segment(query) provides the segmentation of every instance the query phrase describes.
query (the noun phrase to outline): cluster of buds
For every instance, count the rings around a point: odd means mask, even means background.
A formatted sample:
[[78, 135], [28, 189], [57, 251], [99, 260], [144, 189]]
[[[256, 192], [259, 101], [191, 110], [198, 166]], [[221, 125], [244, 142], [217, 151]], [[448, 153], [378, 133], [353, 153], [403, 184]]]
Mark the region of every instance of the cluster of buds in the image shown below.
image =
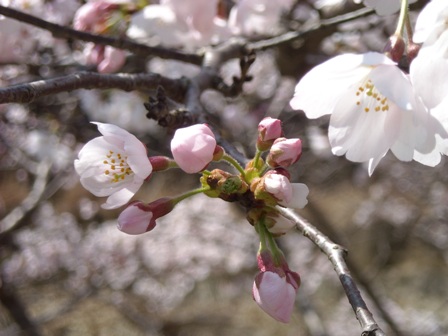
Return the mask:
[[[148, 181], [154, 173], [172, 168], [179, 168], [189, 174], [200, 173], [201, 186], [176, 197], [164, 197], [149, 203], [134, 201], [128, 204], [118, 217], [118, 228], [125, 233], [135, 235], [153, 230], [156, 226], [156, 220], [172, 211], [176, 205], [184, 199], [199, 193], [212, 197], [217, 197], [229, 202], [236, 202], [245, 207], [248, 221], [254, 226], [260, 237], [260, 250], [258, 258], [260, 271], [255, 280], [253, 290], [254, 299], [264, 311], [279, 321], [288, 322], [293, 309], [296, 293], [300, 283], [298, 274], [290, 270], [281, 251], [273, 238], [284, 234], [296, 224], [282, 215], [278, 207], [303, 208], [306, 204], [309, 190], [305, 184], [291, 182], [287, 168], [299, 160], [302, 152], [301, 139], [288, 139], [284, 137], [280, 119], [266, 118], [259, 123], [255, 157], [243, 167], [218, 144], [211, 129], [205, 123], [178, 129], [175, 133], [171, 142], [172, 158], [163, 156], [148, 156], [146, 147], [133, 135], [114, 125], [95, 122], [102, 135], [88, 142], [79, 153], [79, 157], [75, 162], [75, 169], [80, 176], [81, 184], [96, 196], [109, 198], [101, 207], [108, 209], [116, 209], [128, 203], [144, 182]], [[232, 172], [218, 169], [209, 170], [211, 162], [225, 161], [236, 169]]]

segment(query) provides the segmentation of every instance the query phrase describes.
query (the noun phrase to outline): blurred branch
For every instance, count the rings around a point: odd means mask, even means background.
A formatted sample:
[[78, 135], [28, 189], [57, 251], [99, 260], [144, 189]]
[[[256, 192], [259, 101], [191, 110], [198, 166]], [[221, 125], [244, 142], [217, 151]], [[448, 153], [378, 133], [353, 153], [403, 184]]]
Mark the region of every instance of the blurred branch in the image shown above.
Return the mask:
[[183, 97], [185, 94], [187, 81], [183, 79], [169, 79], [157, 74], [100, 74], [92, 72], [80, 72], [82, 73], [73, 74], [52, 79], [41, 80], [29, 83], [20, 84], [8, 87], [4, 89], [0, 89], [0, 103], [29, 103], [42, 96], [64, 92], [68, 92], [79, 89], [120, 89], [126, 91], [147, 89], [148, 90], [156, 89], [159, 85], [164, 87], [174, 97]]
[[279, 208], [282, 215], [295, 222], [298, 229], [303, 235], [309, 239], [325, 253], [333, 265], [342, 285], [348, 299], [362, 328], [362, 336], [385, 336], [385, 334], [377, 324], [363, 299], [359, 290], [351, 275], [348, 267], [346, 263], [345, 258], [347, 251], [342, 247], [334, 243], [309, 222], [289, 209]]
[[4, 276], [0, 270], [0, 301], [2, 305], [6, 308], [11, 316], [17, 324], [21, 329], [24, 335], [31, 336], [37, 336], [41, 335], [36, 325], [31, 320], [29, 317], [25, 306], [17, 294], [16, 290], [12, 284], [6, 282]]
[[47, 181], [51, 166], [47, 162], [43, 161], [37, 168], [36, 179], [30, 193], [22, 202], [0, 221], [0, 245], [6, 244], [7, 240], [11, 239], [13, 233], [19, 229], [28, 222], [29, 217], [41, 202], [52, 196], [66, 181], [67, 176], [62, 173], [49, 182]]
[[0, 14], [19, 21], [25, 23], [50, 31], [55, 38], [75, 39], [102, 45], [109, 45], [119, 49], [124, 49], [145, 57], [150, 56], [155, 56], [167, 59], [173, 59], [199, 65], [202, 61], [202, 57], [197, 54], [190, 54], [175, 50], [159, 47], [152, 47], [129, 40], [125, 38], [117, 38], [102, 36], [80, 31], [74, 29], [49, 22], [29, 14], [4, 6], [0, 6]]
[[301, 30], [297, 31], [289, 32], [272, 38], [249, 43], [247, 45], [247, 49], [256, 51], [260, 50], [264, 50], [270, 48], [286, 43], [291, 42], [297, 39], [306, 37], [308, 35], [317, 31], [335, 26], [344, 23], [352, 21], [356, 19], [374, 14], [376, 12], [372, 9], [368, 8], [363, 8], [358, 10], [337, 16], [330, 19], [321, 20], [317, 23], [311, 26]]

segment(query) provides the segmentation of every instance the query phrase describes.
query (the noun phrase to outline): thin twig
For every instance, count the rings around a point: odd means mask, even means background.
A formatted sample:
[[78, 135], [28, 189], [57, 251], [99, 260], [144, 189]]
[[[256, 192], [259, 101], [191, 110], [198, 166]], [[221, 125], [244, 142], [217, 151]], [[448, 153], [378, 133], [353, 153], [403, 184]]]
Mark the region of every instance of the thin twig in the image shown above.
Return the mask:
[[322, 252], [326, 254], [333, 266], [339, 278], [348, 299], [362, 328], [362, 336], [385, 336], [385, 334], [378, 325], [374, 319], [372, 314], [367, 307], [356, 284], [351, 275], [345, 260], [346, 250], [342, 247], [334, 243], [326, 236], [306, 220], [289, 209], [279, 208], [279, 211], [290, 220], [294, 221], [299, 231], [321, 249]]
[[291, 42], [300, 38], [303, 38], [310, 34], [322, 29], [329, 28], [344, 23], [352, 21], [356, 19], [374, 14], [376, 12], [372, 9], [368, 8], [364, 8], [348, 13], [344, 14], [328, 19], [322, 20], [315, 24], [311, 26], [298, 31], [290, 32], [268, 39], [263, 40], [255, 42], [251, 42], [247, 44], [247, 49], [256, 51], [259, 50], [263, 50], [275, 47], [282, 44]]
[[189, 54], [176, 50], [159, 47], [153, 47], [142, 44], [123, 38], [117, 38], [102, 36], [80, 31], [74, 29], [49, 22], [29, 14], [4, 6], [0, 6], [0, 14], [19, 21], [25, 23], [50, 31], [55, 38], [74, 39], [93, 43], [101, 45], [109, 45], [119, 49], [127, 50], [139, 55], [146, 56], [155, 56], [167, 59], [173, 59], [194, 64], [201, 64], [202, 60], [202, 56], [197, 54]]
[[167, 78], [157, 74], [100, 74], [92, 72], [82, 72], [52, 79], [41, 80], [29, 83], [15, 85], [0, 90], [0, 103], [29, 103], [42, 96], [81, 89], [120, 89], [125, 91], [140, 90], [151, 90], [156, 89], [159, 85], [164, 87], [170, 93], [172, 97], [184, 97], [187, 87], [186, 80], [180, 79], [175, 80]]

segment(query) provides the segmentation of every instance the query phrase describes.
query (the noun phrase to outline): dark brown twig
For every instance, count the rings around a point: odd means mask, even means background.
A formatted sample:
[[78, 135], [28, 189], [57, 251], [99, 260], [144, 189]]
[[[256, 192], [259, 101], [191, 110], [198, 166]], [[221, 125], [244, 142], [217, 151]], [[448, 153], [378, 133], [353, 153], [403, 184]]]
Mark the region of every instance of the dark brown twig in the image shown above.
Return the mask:
[[140, 90], [155, 90], [158, 86], [162, 86], [169, 91], [171, 96], [175, 98], [182, 99], [185, 94], [187, 87], [187, 81], [180, 79], [175, 80], [166, 78], [160, 75], [154, 74], [101, 74], [90, 72], [82, 72], [66, 76], [23, 84], [14, 85], [0, 90], [0, 103], [28, 103], [42, 96], [64, 92], [68, 92], [79, 89], [120, 89], [125, 91]]
[[49, 31], [57, 38], [74, 39], [93, 43], [101, 45], [109, 45], [119, 49], [127, 50], [139, 55], [146, 56], [155, 56], [167, 59], [173, 59], [198, 65], [202, 63], [202, 55], [185, 53], [180, 51], [161, 47], [152, 47], [145, 45], [123, 38], [117, 38], [102, 36], [76, 30], [71, 28], [48, 22], [32, 15], [4, 6], [0, 6], [0, 14], [5, 16], [40, 28]]

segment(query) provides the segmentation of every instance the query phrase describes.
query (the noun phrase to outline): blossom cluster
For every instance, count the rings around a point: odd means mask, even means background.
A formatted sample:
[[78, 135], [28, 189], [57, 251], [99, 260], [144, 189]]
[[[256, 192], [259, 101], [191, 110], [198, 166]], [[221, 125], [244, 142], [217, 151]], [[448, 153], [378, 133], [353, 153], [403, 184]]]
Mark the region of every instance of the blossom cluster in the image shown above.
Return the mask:
[[[411, 62], [409, 75], [402, 71], [396, 63], [401, 57], [405, 48], [400, 29], [391, 39], [392, 43], [386, 53], [370, 52], [363, 54], [346, 54], [337, 56], [315, 67], [298, 82], [290, 104], [293, 109], [303, 110], [307, 117], [314, 119], [327, 114], [331, 115], [328, 135], [333, 154], [344, 155], [351, 161], [368, 163], [368, 170], [370, 175], [389, 150], [401, 161], [416, 161], [428, 166], [436, 166], [441, 160], [441, 154], [448, 155], [448, 121], [444, 113], [448, 104], [448, 80], [445, 75], [448, 65], [447, 59], [448, 31], [446, 24], [448, 17], [448, 2], [441, 0], [433, 0], [422, 11], [417, 19], [416, 30], [413, 40], [407, 41], [407, 59]], [[387, 14], [400, 3], [393, 1], [365, 1], [381, 12]], [[416, 43], [423, 43], [417, 56], [415, 57]], [[402, 13], [407, 11], [404, 6]]]
[[[88, 142], [80, 151], [74, 164], [82, 185], [96, 196], [101, 197], [109, 196], [102, 206], [105, 209], [114, 209], [128, 204], [118, 217], [118, 229], [127, 234], [136, 235], [153, 230], [156, 226], [157, 219], [170, 213], [179, 202], [198, 193], [232, 202], [237, 202], [246, 209], [247, 219], [254, 227], [260, 238], [260, 246], [258, 261], [260, 272], [257, 276], [253, 288], [253, 297], [263, 310], [279, 321], [288, 322], [294, 306], [295, 297], [300, 283], [299, 275], [290, 270], [283, 254], [277, 245], [274, 238], [284, 234], [295, 226], [295, 223], [281, 214], [278, 207], [303, 208], [307, 203], [308, 187], [301, 183], [291, 183], [287, 168], [298, 161], [302, 153], [301, 139], [284, 137], [281, 120], [268, 117], [259, 122], [255, 157], [243, 167], [218, 144], [212, 131], [207, 124], [200, 124], [178, 129], [175, 133], [171, 142], [172, 158], [163, 156], [148, 156], [146, 147], [135, 136], [115, 125], [94, 122], [102, 135]], [[179, 168], [189, 174], [200, 173], [201, 187], [176, 197], [164, 197], [148, 203], [136, 200], [127, 204], [144, 183], [150, 179], [155, 172], [166, 170], [171, 168]], [[236, 172], [229, 172], [218, 168], [209, 170], [210, 164], [215, 161], [223, 161], [233, 166]]]

